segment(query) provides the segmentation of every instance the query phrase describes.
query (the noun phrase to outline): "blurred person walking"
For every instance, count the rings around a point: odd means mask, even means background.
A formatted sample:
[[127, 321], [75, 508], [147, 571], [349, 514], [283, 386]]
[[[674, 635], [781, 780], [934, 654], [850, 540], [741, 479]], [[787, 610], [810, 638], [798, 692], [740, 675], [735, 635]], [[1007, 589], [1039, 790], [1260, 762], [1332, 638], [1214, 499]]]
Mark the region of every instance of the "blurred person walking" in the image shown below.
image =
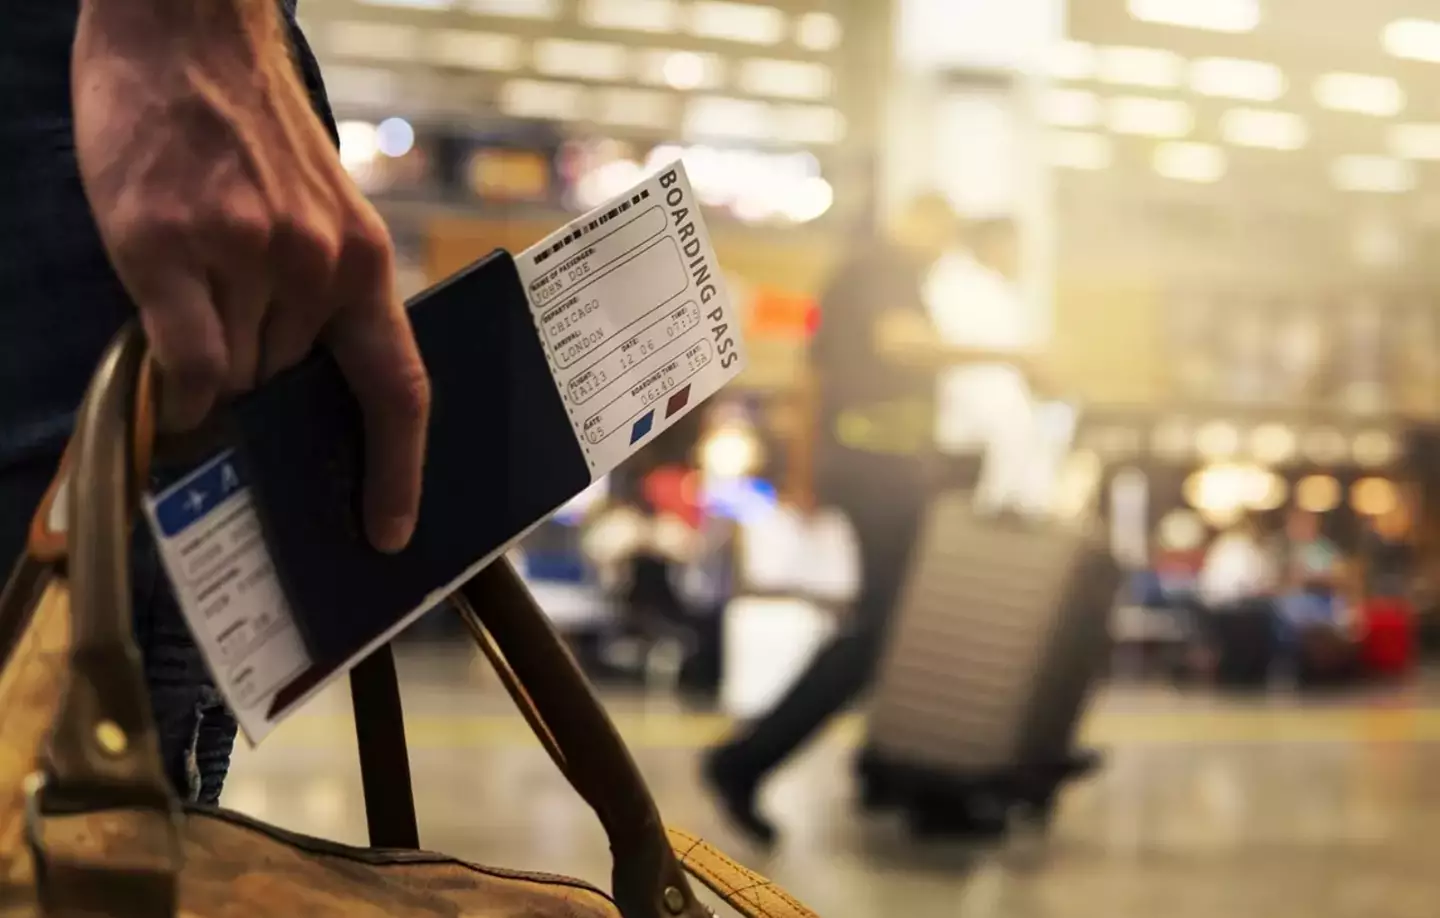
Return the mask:
[[705, 755], [703, 775], [729, 818], [757, 841], [773, 844], [778, 830], [758, 809], [757, 794], [766, 777], [870, 686], [883, 650], [888, 623], [900, 592], [929, 497], [937, 373], [953, 364], [971, 360], [1006, 360], [992, 352], [948, 346], [937, 334], [924, 304], [922, 289], [929, 271], [954, 240], [958, 229], [957, 218], [944, 196], [929, 193], [907, 203], [883, 240], [867, 230], [857, 234], [821, 298], [820, 327], [812, 344], [810, 367], [819, 393], [821, 431], [817, 461], [816, 497], [823, 504], [841, 509], [851, 520], [860, 548], [861, 588], [842, 631], [828, 641], [783, 698], [769, 711]]
[[[429, 387], [402, 305], [394, 295], [392, 246], [386, 226], [340, 166], [335, 129], [314, 59], [294, 23], [295, 0], [48, 0], [10, 6], [0, 41], [0, 514], [0, 564], [22, 552], [28, 522], [57, 466], [87, 382], [107, 343], [129, 319], [139, 315], [160, 377], [162, 427], [180, 431], [199, 425], [214, 406], [302, 360], [318, 342], [331, 350], [360, 400], [367, 430], [365, 513], [369, 537], [380, 550], [399, 551], [408, 541], [417, 517]], [[158, 564], [152, 545], [144, 538], [134, 552], [135, 621], [167, 772], [181, 798], [214, 804], [220, 795], [237, 727], [212, 686]]]
[[1217, 675], [1221, 684], [1236, 687], [1253, 687], [1265, 684], [1279, 644], [1275, 598], [1280, 579], [1274, 552], [1267, 549], [1255, 520], [1247, 515], [1214, 540], [1207, 553], [1199, 578], [1198, 591], [1205, 610], [1206, 630], [1218, 653]]

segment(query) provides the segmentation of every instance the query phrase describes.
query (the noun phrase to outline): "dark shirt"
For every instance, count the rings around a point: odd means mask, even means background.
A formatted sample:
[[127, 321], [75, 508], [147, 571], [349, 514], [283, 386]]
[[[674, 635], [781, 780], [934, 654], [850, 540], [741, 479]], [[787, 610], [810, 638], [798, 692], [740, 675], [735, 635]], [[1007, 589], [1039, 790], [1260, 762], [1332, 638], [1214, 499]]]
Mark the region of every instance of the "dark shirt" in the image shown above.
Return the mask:
[[[79, 0], [10, 0], [0, 3], [5, 28], [0, 31], [0, 474], [25, 461], [52, 462], [63, 448], [85, 386], [106, 343], [133, 314], [133, 307], [109, 264], [85, 198], [75, 160], [70, 91], [70, 52], [78, 15]], [[324, 119], [334, 132], [315, 60], [294, 22], [295, 0], [280, 0], [292, 38], [296, 62]]]
[[919, 477], [924, 454], [933, 446], [935, 373], [886, 360], [877, 349], [876, 323], [888, 311], [910, 311], [926, 317], [922, 299], [923, 267], [900, 249], [872, 242], [854, 251], [832, 278], [821, 298], [820, 327], [812, 343], [811, 360], [819, 383], [819, 482], [823, 499], [827, 490], [844, 489], [858, 477], [883, 475], [897, 478], [896, 485]]

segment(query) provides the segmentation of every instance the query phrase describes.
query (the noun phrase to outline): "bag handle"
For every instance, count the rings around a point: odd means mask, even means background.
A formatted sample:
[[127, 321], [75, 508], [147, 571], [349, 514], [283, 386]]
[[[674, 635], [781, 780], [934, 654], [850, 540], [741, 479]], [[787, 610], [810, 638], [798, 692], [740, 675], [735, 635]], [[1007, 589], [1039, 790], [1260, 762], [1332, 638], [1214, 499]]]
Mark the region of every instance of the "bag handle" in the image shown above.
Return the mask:
[[612, 849], [612, 893], [624, 918], [710, 918], [710, 912], [695, 896], [673, 851], [651, 794], [630, 753], [569, 652], [508, 561], [501, 559], [482, 570], [452, 597], [473, 633], [494, 635], [494, 645], [482, 639], [481, 648], [499, 652], [491, 657], [516, 702], [559, 768], [599, 817]]
[[[560, 709], [554, 730], [539, 709], [537, 703], [463, 590], [450, 600], [478, 646], [494, 668], [506, 690], [558, 769], [597, 813], [603, 813], [612, 780], [625, 780], [625, 772], [635, 766], [622, 742], [619, 747], [629, 765], [612, 759], [613, 748], [582, 745], [585, 738], [576, 734], [574, 720], [600, 719], [612, 734], [613, 727], [586, 684], [589, 704], [577, 704]], [[680, 866], [747, 918], [816, 918], [813, 912], [765, 877], [740, 865], [698, 837], [673, 829], [665, 829], [666, 845]], [[575, 668], [574, 661], [508, 562], [502, 561], [494, 565], [507, 582], [486, 593], [492, 621], [500, 615], [494, 602], [501, 597], [512, 598], [527, 607], [522, 614], [536, 616], [555, 640], [524, 644], [528, 658], [550, 657], [550, 664], [543, 664], [549, 673]], [[616, 870], [621, 865], [617, 850]], [[577, 754], [567, 755], [567, 746]], [[643, 782], [636, 771], [635, 780]]]
[[[123, 897], [130, 915], [169, 918], [177, 908], [176, 879], [181, 864], [180, 809], [163, 771], [155, 727], [132, 630], [129, 538], [133, 508], [140, 478], [147, 468], [154, 427], [144, 336], [132, 322], [109, 345], [86, 392], [65, 462], [31, 530], [48, 538], [38, 545], [32, 537], [32, 554], [67, 567], [72, 638], [67, 680], [40, 770], [27, 785], [27, 828], [42, 908], [50, 916], [88, 913], [102, 889]], [[49, 814], [98, 809], [125, 810], [159, 817], [163, 855], [142, 868], [70, 864], [51, 852], [46, 843], [46, 821]]]

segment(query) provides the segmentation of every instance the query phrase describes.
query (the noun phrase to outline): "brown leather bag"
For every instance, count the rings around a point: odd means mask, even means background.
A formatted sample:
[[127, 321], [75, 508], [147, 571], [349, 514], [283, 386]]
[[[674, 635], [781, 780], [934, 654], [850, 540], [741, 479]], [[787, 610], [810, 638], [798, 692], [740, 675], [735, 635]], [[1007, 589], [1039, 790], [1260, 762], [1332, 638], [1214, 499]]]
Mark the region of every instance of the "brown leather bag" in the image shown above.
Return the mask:
[[[600, 817], [614, 856], [611, 895], [578, 880], [485, 867], [409, 848], [355, 848], [290, 833], [225, 810], [179, 805], [165, 779], [130, 624], [129, 539], [137, 484], [147, 467], [151, 432], [144, 339], [133, 327], [114, 342], [92, 381], [62, 473], [36, 518], [30, 545], [0, 599], [0, 918], [295, 916], [498, 918], [700, 918], [714, 914], [693, 894], [687, 871], [748, 918], [813, 918], [810, 911], [761, 877], [735, 864], [697, 838], [665, 828], [634, 761], [562, 643], [507, 563], [493, 564], [463, 588], [456, 605], [555, 762]], [[385, 824], [376, 814], [389, 805], [392, 839], [414, 833], [402, 731], [384, 709], [398, 713], [398, 699], [371, 672], [369, 690], [355, 692], [372, 839]], [[378, 719], [367, 717], [366, 698], [381, 700]], [[404, 774], [400, 787], [385, 781]]]

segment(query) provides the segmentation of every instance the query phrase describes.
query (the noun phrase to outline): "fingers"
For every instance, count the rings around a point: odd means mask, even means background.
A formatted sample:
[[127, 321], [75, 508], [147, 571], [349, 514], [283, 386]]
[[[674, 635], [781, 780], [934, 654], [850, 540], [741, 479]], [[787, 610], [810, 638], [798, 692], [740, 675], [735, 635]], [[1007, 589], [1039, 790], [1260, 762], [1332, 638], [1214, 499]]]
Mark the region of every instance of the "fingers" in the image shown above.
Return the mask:
[[332, 294], [340, 253], [340, 242], [333, 224], [316, 220], [307, 221], [293, 216], [280, 220], [273, 233], [271, 242], [272, 264], [275, 280], [275, 300], [262, 333], [262, 353], [259, 374], [260, 381], [267, 380], [279, 372], [300, 362], [310, 352], [336, 307], [344, 308], [344, 302], [336, 302]]
[[267, 258], [272, 233], [271, 221], [261, 197], [252, 190], [241, 185], [233, 187], [225, 197], [225, 208], [196, 224], [186, 240], [200, 263], [207, 266], [211, 283], [213, 304], [223, 326], [228, 355], [224, 394], [235, 395], [253, 388], [256, 382], [260, 355], [260, 328], [271, 297], [271, 272]]
[[426, 433], [430, 408], [430, 385], [403, 306], [393, 292], [393, 258], [388, 237], [376, 219], [368, 229], [347, 240], [337, 272], [338, 283], [333, 294], [343, 306], [326, 330], [326, 341], [361, 405], [366, 439], [364, 498], [365, 526], [372, 544], [381, 551], [394, 552], [404, 548], [413, 533], [418, 516]]
[[210, 286], [199, 275], [177, 271], [163, 280], [154, 279], [140, 314], [153, 359], [160, 371], [160, 427], [173, 432], [190, 430], [199, 425], [211, 411], [228, 378], [228, 361], [225, 332], [211, 298]]

